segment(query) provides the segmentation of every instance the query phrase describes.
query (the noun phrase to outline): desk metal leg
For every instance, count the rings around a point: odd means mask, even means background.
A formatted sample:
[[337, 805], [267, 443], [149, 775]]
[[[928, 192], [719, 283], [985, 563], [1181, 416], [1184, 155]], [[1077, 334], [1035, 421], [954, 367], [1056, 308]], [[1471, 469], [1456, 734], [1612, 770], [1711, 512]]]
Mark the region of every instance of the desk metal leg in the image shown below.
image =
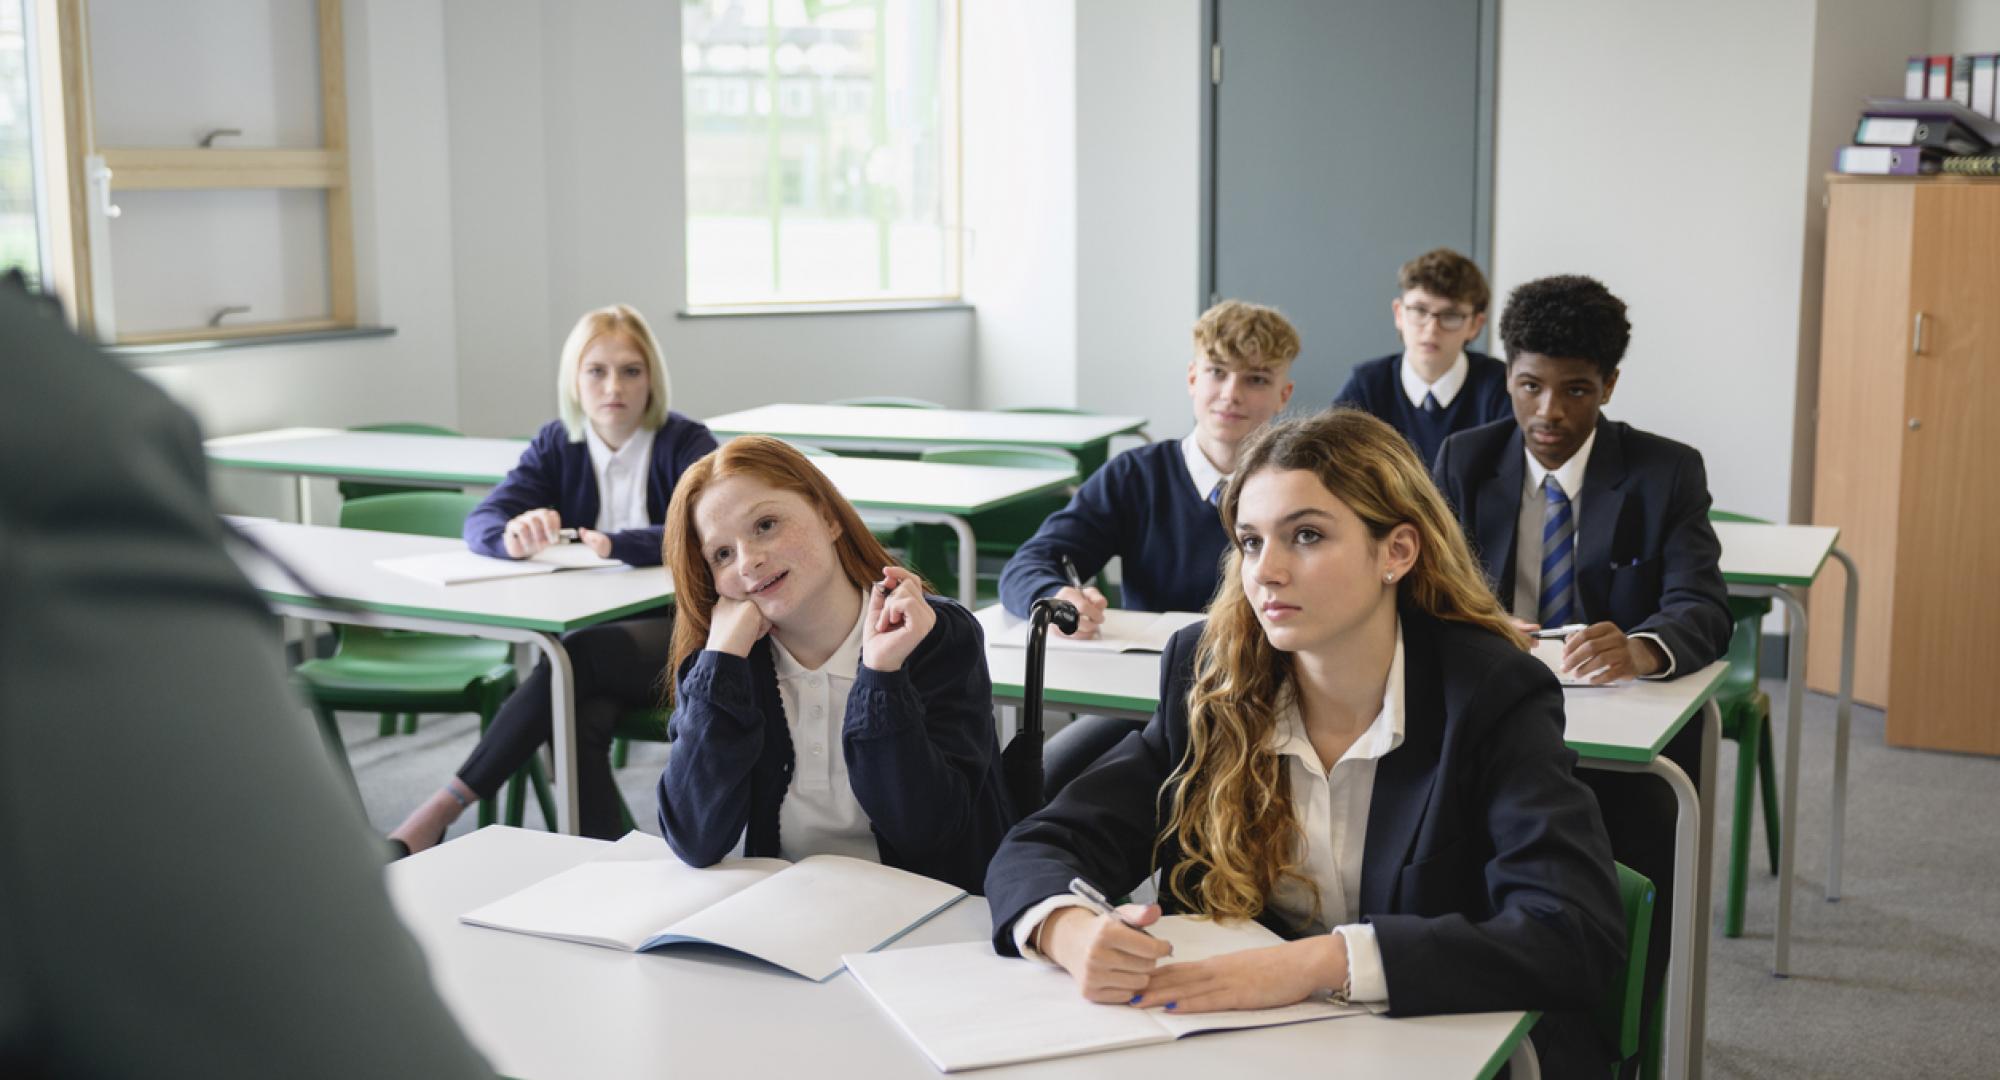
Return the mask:
[[[1705, 812], [1696, 788], [1684, 771], [1669, 758], [1659, 757], [1646, 764], [1590, 759], [1579, 761], [1582, 767], [1657, 775], [1676, 796], [1675, 901], [1671, 931], [1672, 953], [1662, 1000], [1664, 1031], [1662, 1042], [1663, 1075], [1671, 1080], [1688, 1080], [1702, 1075], [1702, 1043], [1697, 1041], [1705, 1026], [1695, 1017], [1695, 1010], [1704, 1006], [1708, 932], [1706, 911], [1710, 884], [1706, 866], [1712, 844], [1711, 812]], [[1711, 701], [1702, 708], [1699, 722], [1704, 725], [1702, 767], [1707, 790], [1713, 791], [1714, 744], [1720, 737], [1720, 711]]]
[[1802, 600], [1789, 589], [1773, 586], [1739, 586], [1739, 594], [1769, 596], [1786, 608], [1789, 644], [1786, 674], [1785, 761], [1782, 769], [1780, 822], [1782, 830], [1779, 863], [1778, 902], [1774, 940], [1774, 975], [1788, 978], [1793, 885], [1798, 839], [1798, 779], [1808, 632], [1806, 613]]
[[896, 510], [896, 515], [906, 520], [922, 523], [947, 525], [954, 531], [958, 544], [959, 601], [969, 610], [977, 608], [977, 555], [974, 532], [966, 519], [955, 515], [933, 512], [910, 510]]
[[1830, 554], [1842, 563], [1846, 572], [1843, 613], [1841, 671], [1836, 718], [1835, 749], [1826, 897], [1828, 901], [1837, 901], [1841, 895], [1847, 772], [1856, 645], [1858, 594], [1858, 573], [1853, 559], [1836, 546]]
[[552, 702], [551, 740], [557, 816], [555, 831], [567, 835], [578, 835], [579, 802], [577, 789], [576, 732], [572, 668], [565, 649], [555, 634], [536, 633], [529, 640], [543, 655], [550, 665], [550, 691]]

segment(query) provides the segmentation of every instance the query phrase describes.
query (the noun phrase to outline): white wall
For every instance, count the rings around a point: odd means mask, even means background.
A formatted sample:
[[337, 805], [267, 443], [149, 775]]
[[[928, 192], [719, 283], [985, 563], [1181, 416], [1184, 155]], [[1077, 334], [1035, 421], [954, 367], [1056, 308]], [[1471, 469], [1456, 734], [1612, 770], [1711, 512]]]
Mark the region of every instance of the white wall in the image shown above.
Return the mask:
[[1089, 0], [1078, 5], [1076, 60], [1077, 264], [1077, 392], [1079, 405], [1101, 412], [1147, 415], [1155, 439], [1183, 435], [1192, 427], [1184, 377], [1192, 351], [1190, 329], [1199, 312], [1202, 145], [1200, 123], [1205, 67], [1201, 0]]
[[1077, 168], [1077, 3], [1073, 0], [1024, 0], [1002, 4], [964, 4], [964, 136], [963, 159], [967, 242], [966, 296], [977, 308], [973, 386], [975, 401], [983, 407], [1076, 405], [1078, 361]]
[[[353, 180], [358, 302], [361, 321], [395, 326], [394, 337], [199, 353], [184, 363], [146, 368], [143, 372], [194, 412], [209, 435], [295, 425], [340, 426], [394, 419], [456, 424], [454, 299], [451, 284], [451, 186], [446, 152], [447, 124], [443, 75], [443, 23], [438, 0], [349, 0], [346, 21], [351, 176]], [[217, 491], [229, 508], [274, 514], [285, 509], [286, 485], [262, 478], [220, 472]]]
[[780, 399], [812, 401], [857, 394], [904, 394], [962, 406], [972, 403], [973, 318], [969, 311], [676, 319], [684, 297], [684, 163], [679, 55], [680, 5], [649, 0], [601, 0], [588, 4], [543, 4], [530, 0], [445, 0], [455, 232], [460, 238], [454, 260], [461, 351], [457, 398], [467, 430], [500, 433], [528, 432], [554, 415], [553, 377], [560, 341], [583, 310], [614, 302], [629, 302], [646, 314], [668, 357], [675, 408], [698, 417]]
[[2000, 52], [2000, 0], [1931, 0], [1931, 26], [1927, 48], [1910, 50], [1911, 52], [1968, 54]]
[[1635, 334], [1610, 414], [1694, 445], [1704, 453], [1717, 506], [1782, 519], [1792, 517], [1810, 465], [1794, 470], [1794, 441], [1810, 446], [1810, 398], [1799, 393], [1817, 354], [1801, 323], [1817, 324], [1818, 183], [1842, 124], [1851, 127], [1862, 92], [1895, 92], [1903, 59], [1923, 41], [1929, 18], [1923, 6], [1870, 5], [1839, 0], [1772, 0], [1755, 4], [1705, 0], [1669, 5], [1593, 0], [1511, 0], [1502, 8], [1498, 94], [1494, 277], [1497, 293], [1544, 273], [1583, 272], [1598, 277], [1629, 304]]

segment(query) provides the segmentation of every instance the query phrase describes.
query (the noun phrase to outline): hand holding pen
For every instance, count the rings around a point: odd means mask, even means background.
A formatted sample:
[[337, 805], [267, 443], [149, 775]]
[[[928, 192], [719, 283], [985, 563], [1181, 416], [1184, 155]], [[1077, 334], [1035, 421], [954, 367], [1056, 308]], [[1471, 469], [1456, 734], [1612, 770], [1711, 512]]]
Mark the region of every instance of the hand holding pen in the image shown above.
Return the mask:
[[882, 581], [870, 586], [863, 626], [862, 663], [871, 670], [884, 672], [897, 671], [936, 623], [936, 614], [924, 597], [920, 577], [901, 567], [884, 567]]
[[563, 526], [559, 512], [551, 508], [528, 510], [510, 520], [503, 530], [503, 546], [510, 557], [518, 559], [530, 558], [549, 547], [567, 543], [584, 543], [601, 558], [610, 558], [611, 541], [605, 534], [585, 528]]
[[[1093, 639], [1099, 636], [1109, 602], [1098, 589], [1086, 586], [1069, 556], [1065, 554], [1059, 560], [1069, 584], [1056, 592], [1055, 596], [1074, 605], [1080, 613], [1076, 632], [1067, 636], [1079, 639]], [[1063, 632], [1058, 627], [1056, 633]]]
[[1070, 883], [1070, 893], [1084, 906], [1059, 908], [1045, 919], [1037, 934], [1039, 951], [1071, 973], [1086, 999], [1106, 1003], [1136, 1004], [1144, 994], [1159, 961], [1173, 952], [1170, 944], [1151, 935], [1145, 928], [1160, 919], [1158, 906], [1112, 908], [1099, 891], [1079, 877]]

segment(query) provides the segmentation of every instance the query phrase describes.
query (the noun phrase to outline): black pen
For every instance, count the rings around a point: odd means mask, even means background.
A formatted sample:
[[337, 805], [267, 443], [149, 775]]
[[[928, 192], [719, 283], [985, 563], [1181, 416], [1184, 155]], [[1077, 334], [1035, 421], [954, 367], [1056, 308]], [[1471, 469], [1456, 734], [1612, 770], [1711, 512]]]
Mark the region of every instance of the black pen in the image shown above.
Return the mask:
[[1085, 586], [1072, 561], [1068, 555], [1061, 555], [1061, 564], [1071, 586], [1080, 592], [1084, 591]]

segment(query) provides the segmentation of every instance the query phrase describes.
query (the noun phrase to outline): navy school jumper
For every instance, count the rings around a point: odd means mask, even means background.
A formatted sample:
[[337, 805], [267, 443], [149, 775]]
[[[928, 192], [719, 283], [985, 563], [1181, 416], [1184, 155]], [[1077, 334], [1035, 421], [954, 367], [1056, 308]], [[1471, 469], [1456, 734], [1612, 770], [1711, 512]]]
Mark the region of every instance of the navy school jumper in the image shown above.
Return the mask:
[[[587, 441], [571, 441], [561, 420], [549, 422], [538, 432], [506, 478], [466, 518], [463, 535], [470, 550], [489, 557], [508, 558], [502, 535], [508, 521], [530, 509], [551, 508], [558, 510], [564, 527], [594, 528], [601, 506]], [[706, 425], [671, 410], [664, 424], [655, 432], [647, 494], [648, 526], [611, 533], [612, 557], [633, 566], [656, 566], [662, 564], [663, 521], [675, 482], [686, 469], [718, 446]]]
[[[883, 673], [858, 664], [840, 739], [853, 793], [870, 822], [883, 863], [980, 893], [989, 859], [1015, 818], [1002, 778], [982, 629], [966, 609], [943, 597], [926, 596], [938, 620], [898, 671]], [[794, 769], [794, 752], [778, 686], [769, 637], [758, 641], [747, 658], [705, 649], [684, 662], [678, 681], [674, 722], [677, 739], [658, 787], [660, 825], [673, 851], [690, 866], [709, 866], [729, 855], [742, 838], [745, 856], [780, 856], [779, 811]]]
[[1432, 416], [1410, 401], [1401, 384], [1402, 353], [1392, 354], [1357, 365], [1334, 403], [1351, 405], [1380, 418], [1406, 437], [1427, 467], [1435, 461], [1441, 444], [1452, 434], [1513, 416], [1506, 386], [1506, 364], [1483, 353], [1467, 350], [1468, 371], [1466, 380], [1450, 404]]
[[1064, 509], [1052, 515], [1007, 563], [1000, 580], [1001, 599], [1008, 612], [1024, 618], [1035, 601], [1069, 584], [1059, 560], [1067, 553], [1082, 578], [1089, 579], [1114, 557], [1122, 557], [1121, 605], [1126, 609], [1148, 611], [1203, 611], [1217, 587], [1221, 561], [1230, 544], [1218, 512], [1195, 487], [1184, 460], [1181, 439], [1151, 443], [1121, 453], [1090, 477]]

